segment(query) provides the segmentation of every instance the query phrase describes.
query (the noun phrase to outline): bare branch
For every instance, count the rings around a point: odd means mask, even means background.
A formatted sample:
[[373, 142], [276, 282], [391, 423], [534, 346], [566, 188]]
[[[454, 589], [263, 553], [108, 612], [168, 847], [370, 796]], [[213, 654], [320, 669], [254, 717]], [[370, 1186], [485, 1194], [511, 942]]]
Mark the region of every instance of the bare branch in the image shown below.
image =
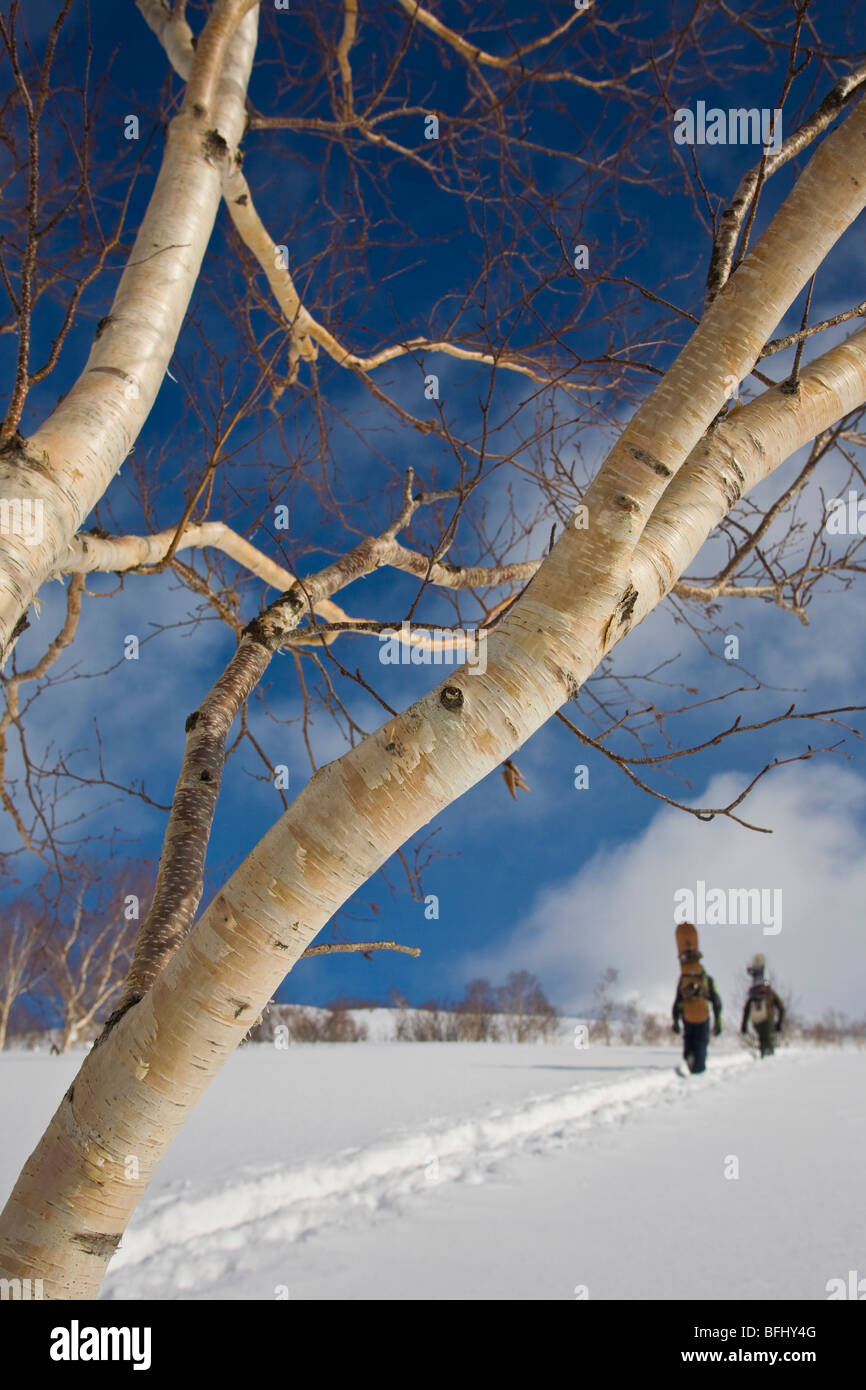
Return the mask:
[[707, 303], [711, 302], [727, 282], [731, 273], [737, 241], [745, 218], [753, 202], [760, 183], [771, 176], [798, 154], [830, 125], [866, 82], [866, 65], [862, 65], [837, 82], [809, 119], [784, 141], [776, 155], [766, 154], [760, 163], [742, 177], [732, 201], [720, 218], [711, 257], [707, 283]]
[[420, 956], [421, 948], [403, 945], [393, 941], [379, 941], [375, 942], [339, 942], [323, 944], [307, 947], [302, 954], [300, 959], [318, 955], [326, 955], [340, 953], [360, 953], [365, 954], [373, 950], [390, 950], [416, 957]]

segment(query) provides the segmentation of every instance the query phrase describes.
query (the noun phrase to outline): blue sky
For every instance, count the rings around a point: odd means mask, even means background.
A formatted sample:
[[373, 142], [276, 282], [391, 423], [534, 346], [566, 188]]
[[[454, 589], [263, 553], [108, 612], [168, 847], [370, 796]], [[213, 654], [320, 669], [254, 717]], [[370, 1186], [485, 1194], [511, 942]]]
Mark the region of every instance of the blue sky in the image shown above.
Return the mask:
[[[320, 1004], [338, 994], [383, 999], [395, 988], [416, 1001], [459, 993], [470, 974], [532, 969], [563, 1008], [586, 1008], [596, 976], [609, 964], [620, 970], [623, 991], [654, 1006], [666, 1004], [676, 979], [671, 894], [696, 880], [749, 886], [763, 875], [785, 895], [784, 929], [769, 939], [758, 928], [707, 928], [706, 961], [733, 999], [749, 955], [762, 948], [807, 1015], [835, 1006], [860, 1014], [864, 948], [858, 935], [866, 793], [861, 745], [849, 736], [840, 753], [782, 769], [765, 779], [749, 808], [770, 837], [719, 820], [707, 826], [633, 789], [621, 773], [553, 721], [514, 756], [532, 792], [512, 801], [497, 771], [435, 820], [423, 892], [438, 896], [439, 919], [429, 920], [393, 861], [341, 913], [341, 930], [357, 938], [393, 938], [423, 947], [421, 959], [337, 957], [298, 965], [279, 997]], [[360, 249], [350, 223], [335, 239], [321, 197], [346, 197], [339, 159], [321, 176], [321, 147], [309, 135], [251, 134], [244, 169], [274, 241], [286, 241], [312, 310], [327, 320], [329, 274], [347, 294], [339, 331], [360, 352], [408, 333], [441, 331], [486, 249], [458, 198], [436, 192], [423, 172], [405, 162], [391, 171], [387, 196], [370, 191], [376, 245]], [[56, 670], [78, 675], [47, 690], [30, 712], [30, 738], [47, 759], [62, 748], [80, 776], [94, 768], [96, 719], [109, 778], [121, 784], [143, 780], [152, 799], [168, 802], [182, 753], [184, 720], [230, 658], [235, 638], [217, 621], [188, 624], [196, 603], [174, 577], [127, 577], [117, 597], [87, 602], [75, 651]], [[305, 574], [391, 516], [403, 469], [411, 463], [425, 483], [447, 483], [455, 465], [438, 439], [399, 427], [357, 382], [320, 359], [323, 391], [333, 412], [327, 480], [344, 508], [344, 522], [322, 521], [309, 394], [280, 403], [284, 435], [311, 459], [281, 490], [264, 486], [265, 467], [279, 467], [281, 442], [267, 408], [240, 429], [238, 452], [220, 479], [212, 513]], [[538, 157], [533, 169], [542, 188], [562, 195], [559, 231], [591, 247], [591, 267], [652, 285], [692, 313], [699, 308], [710, 242], [671, 149], [670, 120], [658, 103], [600, 110], [599, 99], [571, 86], [538, 97], [531, 137], [577, 151], [583, 134], [597, 159], [630, 142], [621, 179], [587, 197], [567, 161]], [[655, 613], [617, 650], [613, 669], [626, 676], [664, 665], [652, 683], [637, 683], [637, 699], [667, 709], [762, 682], [763, 688], [683, 717], [670, 727], [678, 743], [699, 743], [742, 713], [744, 720], [772, 718], [794, 700], [801, 710], [856, 704], [863, 696], [861, 595], [834, 590], [814, 600], [809, 628], [765, 604], [727, 602], [721, 621], [740, 638], [740, 663], [725, 662], [718, 633], [705, 646], [666, 608]], [[192, 409], [211, 353], [233, 365], [232, 297], [243, 293], [221, 210], [201, 288], [152, 417], [94, 521], [114, 531], [143, 531], [140, 479], [152, 485], [150, 523], [169, 527], [180, 515], [179, 461], [203, 456], [207, 431]], [[141, 214], [160, 149], [166, 64], [134, 7], [94, 4], [94, 71], [108, 76], [96, 138], [101, 157], [118, 159], [115, 193], [140, 161], [128, 232]], [[641, 355], [664, 368], [689, 328], [614, 285], [591, 286], [563, 269], [533, 302], [539, 317], [557, 329], [564, 351], [586, 357], [603, 350], [619, 314], [649, 340]], [[697, 805], [717, 804], [772, 759], [837, 740], [842, 731], [800, 724], [742, 736], [657, 774], [656, 786]], [[773, 107], [784, 76], [784, 52], [770, 64], [744, 36], [718, 25], [706, 40], [720, 52], [710, 72], [688, 61], [672, 102]], [[247, 748], [228, 763], [208, 859], [211, 891], [239, 863], [280, 811], [280, 797]], [[252, 725], [271, 761], [289, 766], [293, 796], [307, 779], [294, 661], [280, 654], [264, 681], [271, 716], [253, 701]], [[165, 815], [121, 794], [75, 789], [66, 806], [87, 813], [119, 857], [154, 859]], [[285, 109], [274, 68], [277, 36], [297, 67], [299, 89], [311, 77], [310, 20], [299, 3], [290, 16], [266, 14], [251, 99], [264, 113]], [[848, 231], [817, 280], [812, 318], [828, 316], [864, 297], [862, 225]], [[92, 290], [54, 376], [31, 397], [26, 434], [74, 379], [115, 280], [109, 273]], [[436, 670], [382, 667], [375, 639], [351, 637], [335, 649], [397, 709], [434, 683]], [[489, 371], [439, 356], [424, 363], [439, 375], [445, 416], [467, 437], [476, 438]], [[387, 570], [357, 582], [338, 597], [351, 614], [400, 621], [414, 600], [416, 581]], [[425, 108], [457, 113], [465, 94], [460, 64], [442, 63], [432, 42], [420, 36], [415, 63]], [[700, 175], [713, 196], [730, 195], [755, 152], [741, 147], [700, 150]], [[510, 418], [530, 394], [523, 380], [499, 375], [492, 412], [501, 446], [516, 449], [528, 422]], [[417, 415], [424, 409], [420, 366], [406, 360], [383, 369], [375, 381]], [[52, 582], [19, 649], [23, 660], [42, 652], [62, 613], [60, 585]], [[532, 518], [539, 502], [522, 473], [495, 474], [486, 492], [493, 522], [506, 516], [507, 484]], [[391, 34], [395, 16], [386, 10], [366, 16], [356, 56], [359, 73]], [[516, 241], [516, 282], [555, 265], [555, 237], [540, 252], [525, 232]], [[821, 31], [844, 53], [866, 44], [830, 6], [818, 7]], [[384, 713], [364, 691], [345, 685], [341, 691], [366, 732], [381, 724]], [[333, 724], [319, 717], [311, 736], [319, 763], [337, 757], [346, 746]], [[589, 468], [600, 462], [611, 434], [584, 418], [577, 436]], [[497, 321], [517, 346], [538, 331], [530, 316], [513, 313]], [[549, 520], [516, 544], [511, 559], [535, 557], [547, 544]], [[622, 420], [654, 378], [637, 373], [611, 413]], [[423, 599], [417, 620], [454, 622], [447, 598]], [[768, 185], [758, 231], [791, 184], [786, 173]], [[658, 18], [630, 19], [632, 6], [612, 4], [605, 10], [648, 35]], [[272, 529], [273, 504], [290, 505], [293, 525], [288, 541]], [[806, 110], [828, 89], [827, 74], [796, 89]], [[843, 464], [830, 462], [821, 478], [826, 497], [848, 476]], [[80, 17], [62, 56], [75, 72], [84, 30]], [[142, 142], [123, 144], [123, 116], [140, 114]], [[123, 638], [131, 632], [145, 639], [138, 662], [122, 660]], [[471, 532], [461, 529], [452, 559], [476, 559]], [[484, 309], [473, 301], [459, 319], [463, 331], [484, 324]], [[32, 11], [34, 42], [56, 6], [45, 3]], [[769, 501], [792, 476], [796, 461], [763, 487]], [[264, 595], [256, 581], [243, 589], [250, 617]], [[491, 206], [499, 227], [516, 226], [517, 210]], [[589, 789], [574, 789], [576, 764], [589, 766]], [[0, 339], [2, 379], [9, 380], [9, 337]], [[587, 728], [593, 711], [582, 703], [568, 713]], [[811, 356], [846, 334], [842, 327], [820, 338]], [[92, 592], [115, 588], [114, 576], [93, 576]], [[457, 27], [461, 7], [445, 4], [436, 10]], [[641, 169], [658, 176], [659, 191], [640, 185]], [[333, 31], [338, 11], [326, 5], [319, 17]], [[799, 302], [778, 331], [799, 325]], [[51, 341], [52, 317], [46, 313], [41, 346]], [[478, 617], [470, 600], [460, 607], [466, 622]], [[507, 275], [492, 291], [508, 299]], [[780, 379], [791, 356], [770, 366]], [[703, 553], [691, 572], [710, 572]], [[24, 879], [38, 868], [19, 860]]]

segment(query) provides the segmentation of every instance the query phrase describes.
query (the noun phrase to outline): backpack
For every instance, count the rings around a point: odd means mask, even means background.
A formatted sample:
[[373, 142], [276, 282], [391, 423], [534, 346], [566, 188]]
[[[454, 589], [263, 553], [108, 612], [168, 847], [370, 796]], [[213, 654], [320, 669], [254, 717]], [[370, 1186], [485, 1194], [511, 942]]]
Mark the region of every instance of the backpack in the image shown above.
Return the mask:
[[703, 1023], [709, 1018], [708, 985], [706, 973], [695, 960], [695, 962], [684, 963], [679, 985], [679, 993], [682, 1003], [682, 1016], [687, 1023]]
[[749, 1018], [751, 1023], [756, 1026], [768, 1022], [771, 1016], [768, 986], [764, 983], [757, 983], [750, 988], [748, 997], [749, 1005]]

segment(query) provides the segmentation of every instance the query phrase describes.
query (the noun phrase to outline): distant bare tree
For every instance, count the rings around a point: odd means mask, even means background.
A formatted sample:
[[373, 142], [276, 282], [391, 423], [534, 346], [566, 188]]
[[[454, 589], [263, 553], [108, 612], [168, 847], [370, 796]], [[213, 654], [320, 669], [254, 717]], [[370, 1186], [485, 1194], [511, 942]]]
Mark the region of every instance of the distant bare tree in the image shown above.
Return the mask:
[[635, 1000], [630, 1000], [622, 1005], [619, 1034], [620, 1041], [627, 1046], [633, 1045], [636, 1041], [641, 1023], [641, 1017], [639, 1008]]
[[558, 1030], [558, 1012], [547, 998], [538, 978], [530, 972], [522, 970], [509, 973], [504, 985], [496, 991], [496, 1004], [501, 1017], [501, 1025], [504, 1038], [511, 1042], [544, 1041], [552, 1039]]
[[800, 1035], [804, 1040], [819, 1046], [835, 1045], [840, 1047], [849, 1041], [860, 1047], [866, 1046], [866, 1016], [856, 1019], [852, 1019], [830, 1007], [824, 1014], [820, 1020], [801, 1026]]
[[354, 1018], [350, 1010], [338, 1008], [319, 1008], [296, 1005], [271, 1004], [260, 1022], [250, 1030], [248, 1041], [282, 1046], [299, 1043], [338, 1042], [360, 1042], [366, 1039], [368, 1031], [366, 1025]]
[[667, 1040], [669, 1033], [669, 1024], [667, 1029], [661, 1018], [653, 1013], [644, 1013], [641, 1023], [641, 1041], [648, 1046], [657, 1046], [662, 1042]]
[[138, 919], [127, 919], [116, 894], [114, 911], [108, 912], [102, 900], [94, 910], [85, 908], [85, 887], [81, 887], [71, 914], [60, 916], [47, 942], [46, 992], [60, 1021], [60, 1051], [64, 1053], [93, 1034], [97, 1023], [104, 1020], [117, 1000], [128, 970], [138, 928]]
[[496, 1040], [500, 1033], [500, 1026], [497, 1014], [497, 1000], [496, 993], [488, 980], [483, 978], [475, 978], [468, 983], [463, 1000], [457, 1005], [456, 1010], [459, 1017], [460, 1040], [479, 1042]]
[[596, 1038], [610, 1046], [612, 1033], [610, 1024], [615, 1007], [615, 1002], [611, 992], [619, 977], [619, 970], [608, 966], [602, 974], [594, 987], [595, 1015], [591, 1024], [591, 1037]]
[[0, 1051], [6, 1046], [11, 1012], [17, 1000], [29, 993], [40, 982], [46, 967], [45, 947], [46, 927], [45, 920], [34, 913], [32, 903], [13, 908], [0, 915]]

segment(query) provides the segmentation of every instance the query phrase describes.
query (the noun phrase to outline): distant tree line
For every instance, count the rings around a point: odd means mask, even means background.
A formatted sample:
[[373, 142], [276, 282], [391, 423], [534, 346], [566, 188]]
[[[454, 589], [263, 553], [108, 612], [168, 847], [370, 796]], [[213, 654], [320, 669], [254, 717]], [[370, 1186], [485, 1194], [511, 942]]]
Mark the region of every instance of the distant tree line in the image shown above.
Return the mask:
[[[389, 1004], [395, 1011], [394, 1038], [398, 1041], [429, 1042], [529, 1042], [554, 1040], [560, 1032], [560, 1013], [547, 997], [538, 979], [527, 971], [511, 972], [503, 985], [495, 986], [480, 977], [469, 982], [462, 997], [456, 1000], [428, 1000], [414, 1008], [406, 997], [393, 990]], [[338, 1042], [366, 1040], [369, 1032], [358, 1012], [383, 1006], [372, 1000], [340, 998], [325, 1009], [310, 1009], [300, 1005], [271, 1004], [247, 1037], [251, 1042]]]

